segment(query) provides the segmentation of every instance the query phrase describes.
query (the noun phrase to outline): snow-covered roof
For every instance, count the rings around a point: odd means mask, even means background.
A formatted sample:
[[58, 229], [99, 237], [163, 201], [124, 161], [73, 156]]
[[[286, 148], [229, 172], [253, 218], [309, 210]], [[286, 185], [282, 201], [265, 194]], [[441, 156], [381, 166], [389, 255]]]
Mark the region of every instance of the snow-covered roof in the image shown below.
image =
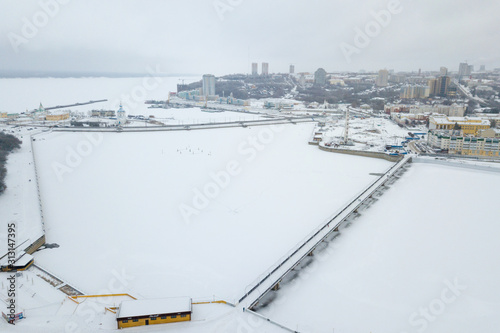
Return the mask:
[[49, 115], [62, 115], [69, 114], [70, 112], [70, 110], [53, 110], [46, 114]]
[[116, 318], [123, 318], [143, 316], [165, 314], [171, 314], [187, 312], [191, 312], [192, 303], [190, 297], [179, 297], [175, 298], [151, 299], [142, 300], [126, 301], [121, 302], [119, 311]]
[[[31, 255], [23, 251], [21, 251], [16, 257], [14, 266], [18, 267], [22, 267], [27, 265], [34, 257]], [[9, 256], [4, 256], [0, 262], [0, 266], [4, 266], [8, 265]]]
[[432, 118], [436, 124], [452, 124], [457, 123], [467, 125], [490, 125], [489, 120], [473, 117], [454, 117], [440, 116], [436, 116]]

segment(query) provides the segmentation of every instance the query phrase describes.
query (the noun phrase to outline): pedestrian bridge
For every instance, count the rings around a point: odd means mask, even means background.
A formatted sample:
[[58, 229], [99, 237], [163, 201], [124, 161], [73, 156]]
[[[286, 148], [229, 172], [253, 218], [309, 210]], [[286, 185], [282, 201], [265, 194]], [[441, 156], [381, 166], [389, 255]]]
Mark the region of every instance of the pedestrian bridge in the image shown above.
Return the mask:
[[279, 288], [279, 284], [283, 278], [301, 263], [307, 256], [312, 255], [313, 251], [328, 237], [333, 233], [338, 232], [340, 227], [346, 224], [351, 215], [356, 213], [360, 207], [367, 203], [375, 193], [385, 186], [387, 182], [392, 181], [398, 177], [398, 174], [407, 163], [411, 162], [411, 156], [405, 155], [402, 159], [382, 174], [371, 184], [358, 195], [331, 218], [311, 233], [305, 240], [289, 251], [278, 263], [274, 265], [260, 276], [256, 282], [248, 286], [246, 292], [238, 301], [236, 306], [245, 309], [251, 309], [258, 304], [261, 299], [271, 290]]

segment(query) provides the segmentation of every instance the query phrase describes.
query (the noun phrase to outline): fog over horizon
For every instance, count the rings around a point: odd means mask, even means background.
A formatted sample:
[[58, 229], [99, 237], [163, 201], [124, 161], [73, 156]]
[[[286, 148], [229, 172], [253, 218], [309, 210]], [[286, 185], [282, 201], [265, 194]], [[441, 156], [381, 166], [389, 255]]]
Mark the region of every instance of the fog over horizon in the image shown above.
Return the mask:
[[267, 62], [271, 73], [286, 72], [293, 63], [296, 72], [314, 72], [319, 66], [329, 71], [375, 71], [384, 68], [400, 71], [438, 71], [441, 66], [457, 72], [459, 63], [467, 61], [478, 70], [482, 64], [489, 70], [500, 67], [500, 25], [496, 15], [500, 10], [500, 2], [482, 0], [476, 1], [384, 0], [349, 2], [337, 0], [306, 2], [295, 0], [276, 0], [271, 2], [260, 0], [190, 0], [186, 1], [134, 0], [28, 0], [21, 2], [13, 0], [0, 0], [0, 74], [44, 75], [50, 73], [107, 73], [111, 75], [145, 74], [154, 71], [159, 75], [183, 75], [249, 73], [253, 62]]

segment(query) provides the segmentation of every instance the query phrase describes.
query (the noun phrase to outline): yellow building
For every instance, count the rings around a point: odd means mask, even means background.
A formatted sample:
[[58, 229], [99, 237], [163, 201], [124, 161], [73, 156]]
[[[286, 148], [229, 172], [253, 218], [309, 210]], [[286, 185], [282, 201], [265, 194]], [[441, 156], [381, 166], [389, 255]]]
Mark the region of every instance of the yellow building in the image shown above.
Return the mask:
[[9, 262], [9, 258], [6, 254], [0, 261], [0, 272], [19, 271], [23, 271], [28, 269], [34, 262], [34, 257], [31, 255], [21, 250], [20, 254], [15, 257], [13, 263]]
[[2, 112], [0, 112], [0, 118], [7, 118], [7, 115], [9, 114]]
[[430, 89], [428, 86], [414, 85], [407, 85], [401, 88], [400, 97], [402, 99], [407, 99], [424, 98], [428, 98], [430, 93]]
[[437, 116], [429, 118], [429, 130], [454, 130], [457, 125], [461, 128], [458, 128], [462, 131], [463, 135], [472, 135], [476, 136], [480, 130], [482, 130], [490, 128], [490, 124], [489, 120], [484, 120], [480, 118], [468, 117], [450, 117]]
[[428, 82], [428, 86], [430, 95], [439, 96], [446, 96], [448, 93], [449, 85], [451, 80], [449, 76], [442, 76], [437, 78], [429, 80]]
[[146, 300], [125, 301], [121, 302], [117, 316], [117, 324], [119, 329], [131, 327], [143, 326], [178, 322], [191, 321], [192, 305], [191, 298], [185, 297], [180, 297], [178, 298], [152, 299]]
[[69, 112], [66, 112], [62, 113], [50, 114], [46, 115], [45, 119], [48, 121], [59, 121], [69, 119]]

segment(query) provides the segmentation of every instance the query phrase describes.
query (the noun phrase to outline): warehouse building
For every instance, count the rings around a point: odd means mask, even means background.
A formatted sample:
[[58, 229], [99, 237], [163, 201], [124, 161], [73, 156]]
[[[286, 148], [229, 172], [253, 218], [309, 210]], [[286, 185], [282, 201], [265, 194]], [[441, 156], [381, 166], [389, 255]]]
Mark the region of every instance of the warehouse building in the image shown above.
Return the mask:
[[180, 297], [178, 298], [152, 299], [148, 300], [143, 300], [125, 301], [121, 302], [117, 316], [117, 324], [119, 329], [130, 327], [145, 326], [150, 325], [189, 321], [191, 320], [192, 306], [191, 298], [187, 297]]

